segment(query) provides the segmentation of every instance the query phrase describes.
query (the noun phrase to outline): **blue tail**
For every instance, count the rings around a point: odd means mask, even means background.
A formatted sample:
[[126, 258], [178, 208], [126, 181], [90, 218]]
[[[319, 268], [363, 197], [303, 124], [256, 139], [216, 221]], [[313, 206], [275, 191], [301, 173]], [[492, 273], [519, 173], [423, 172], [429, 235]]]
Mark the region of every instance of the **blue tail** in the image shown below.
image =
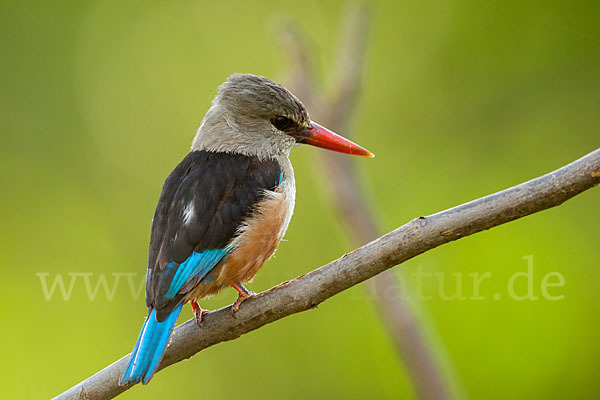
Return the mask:
[[139, 383], [147, 384], [155, 373], [164, 354], [172, 332], [183, 305], [183, 303], [174, 308], [164, 321], [160, 322], [156, 320], [156, 310], [152, 309], [143, 326], [137, 341], [130, 357], [129, 363], [121, 379], [120, 384]]

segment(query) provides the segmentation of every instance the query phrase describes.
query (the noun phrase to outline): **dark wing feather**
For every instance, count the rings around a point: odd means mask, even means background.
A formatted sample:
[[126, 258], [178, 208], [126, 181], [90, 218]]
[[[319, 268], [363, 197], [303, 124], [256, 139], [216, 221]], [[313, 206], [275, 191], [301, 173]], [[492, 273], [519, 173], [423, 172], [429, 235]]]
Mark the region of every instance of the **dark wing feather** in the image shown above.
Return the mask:
[[[185, 294], [180, 291], [176, 297], [165, 297], [180, 265], [186, 261], [193, 253], [201, 253], [205, 250], [225, 248], [234, 236], [241, 223], [261, 197], [265, 190], [273, 190], [280, 182], [280, 167], [276, 160], [261, 161], [257, 158], [236, 154], [218, 153], [203, 151], [193, 151], [187, 155], [166, 180], [154, 216], [150, 243], [148, 271], [146, 286], [146, 302], [149, 307], [157, 308], [160, 314], [164, 315], [177, 305]], [[185, 210], [194, 209], [192, 216], [184, 223]], [[187, 283], [193, 283], [195, 276], [190, 276]], [[187, 284], [182, 291], [195, 286]]]

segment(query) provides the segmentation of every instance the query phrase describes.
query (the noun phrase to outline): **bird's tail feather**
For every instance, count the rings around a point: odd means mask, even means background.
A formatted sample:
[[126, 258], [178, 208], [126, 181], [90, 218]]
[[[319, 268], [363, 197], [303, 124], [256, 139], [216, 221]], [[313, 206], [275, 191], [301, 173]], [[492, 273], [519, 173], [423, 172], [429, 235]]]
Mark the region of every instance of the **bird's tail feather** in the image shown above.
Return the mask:
[[121, 385], [141, 382], [144, 384], [148, 383], [156, 371], [164, 354], [172, 332], [182, 308], [183, 304], [179, 304], [162, 322], [157, 321], [156, 316], [156, 310], [152, 309], [142, 328], [139, 336], [130, 357], [129, 363], [120, 381]]

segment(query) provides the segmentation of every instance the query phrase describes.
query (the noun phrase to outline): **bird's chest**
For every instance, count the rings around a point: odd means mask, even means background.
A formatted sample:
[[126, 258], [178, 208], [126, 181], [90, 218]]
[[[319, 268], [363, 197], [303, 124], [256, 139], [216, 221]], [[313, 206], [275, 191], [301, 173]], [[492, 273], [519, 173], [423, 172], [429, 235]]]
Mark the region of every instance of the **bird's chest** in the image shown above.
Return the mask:
[[295, 194], [294, 188], [287, 185], [282, 185], [272, 192], [267, 192], [263, 199], [259, 202], [240, 228], [236, 237], [229, 246], [233, 249], [215, 276], [217, 281], [227, 285], [233, 282], [246, 282], [252, 280], [262, 266], [273, 254], [286, 231], [293, 213]]

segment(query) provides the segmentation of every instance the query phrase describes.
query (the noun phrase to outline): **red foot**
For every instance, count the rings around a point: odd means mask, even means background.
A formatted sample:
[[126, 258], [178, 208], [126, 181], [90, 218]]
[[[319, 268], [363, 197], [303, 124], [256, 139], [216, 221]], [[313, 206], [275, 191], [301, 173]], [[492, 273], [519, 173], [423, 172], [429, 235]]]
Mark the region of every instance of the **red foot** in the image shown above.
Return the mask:
[[248, 298], [254, 295], [255, 295], [255, 293], [247, 290], [242, 284], [238, 282], [231, 283], [231, 285], [237, 292], [238, 290], [239, 295], [235, 302], [233, 303], [232, 308], [232, 314], [233, 314], [238, 311], [241, 304]]
[[190, 300], [190, 304], [193, 310], [194, 316], [198, 326], [200, 326], [202, 321], [203, 315], [207, 314], [211, 311], [209, 310], [205, 310], [200, 307], [196, 300]]

